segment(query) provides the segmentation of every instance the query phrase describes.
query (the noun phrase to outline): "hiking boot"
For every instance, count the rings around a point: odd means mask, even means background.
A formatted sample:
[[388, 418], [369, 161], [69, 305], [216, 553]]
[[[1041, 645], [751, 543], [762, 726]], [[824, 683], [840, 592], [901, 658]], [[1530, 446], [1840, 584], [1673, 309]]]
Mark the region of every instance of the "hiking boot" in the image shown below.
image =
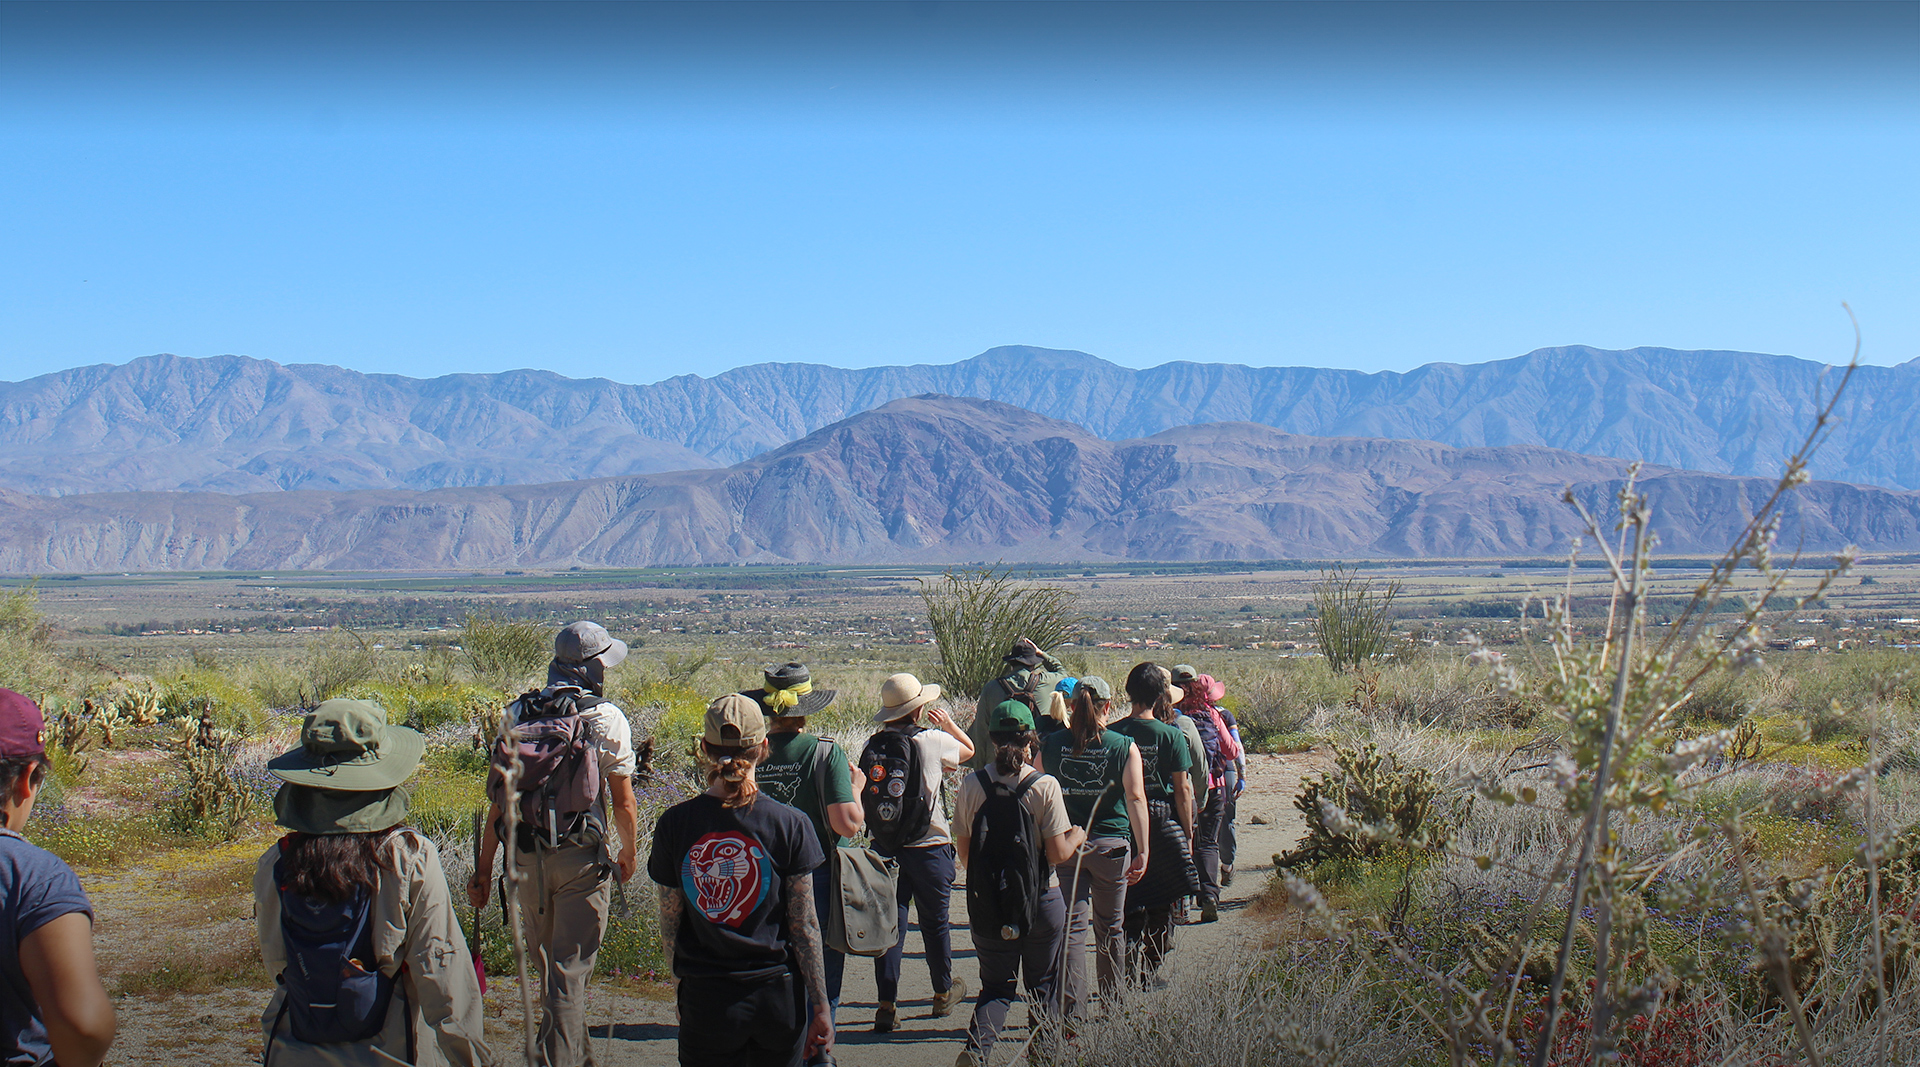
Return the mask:
[[873, 1030], [876, 1033], [888, 1033], [897, 1029], [897, 1012], [893, 1003], [881, 1003], [876, 1011]]
[[964, 980], [956, 976], [952, 980], [948, 990], [934, 995], [932, 1003], [932, 1017], [943, 1017], [951, 1013], [954, 1007], [965, 1000], [967, 992], [967, 986]]
[[1231, 886], [1233, 879], [1233, 869], [1231, 865], [1223, 865], [1220, 869], [1220, 884], [1222, 887]]
[[971, 1049], [963, 1048], [955, 1062], [955, 1067], [987, 1067], [986, 1061], [980, 1057]]
[[1217, 904], [1213, 901], [1203, 901], [1200, 910], [1199, 923], [1210, 923], [1217, 922], [1219, 918]]

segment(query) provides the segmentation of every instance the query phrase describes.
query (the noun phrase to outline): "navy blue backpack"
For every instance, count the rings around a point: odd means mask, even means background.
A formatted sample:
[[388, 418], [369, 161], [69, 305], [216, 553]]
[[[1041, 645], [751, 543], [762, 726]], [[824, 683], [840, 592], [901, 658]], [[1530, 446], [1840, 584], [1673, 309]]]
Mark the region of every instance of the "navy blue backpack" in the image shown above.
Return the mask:
[[[292, 893], [285, 884], [284, 861], [278, 861], [274, 870], [281, 908], [281, 931], [288, 961], [280, 979], [287, 991], [280, 1015], [288, 1020], [293, 1038], [311, 1044], [341, 1044], [368, 1040], [382, 1031], [397, 982], [374, 965], [372, 906], [371, 894], [362, 889], [346, 902], [325, 902]], [[262, 1059], [270, 1058], [271, 1040]]]

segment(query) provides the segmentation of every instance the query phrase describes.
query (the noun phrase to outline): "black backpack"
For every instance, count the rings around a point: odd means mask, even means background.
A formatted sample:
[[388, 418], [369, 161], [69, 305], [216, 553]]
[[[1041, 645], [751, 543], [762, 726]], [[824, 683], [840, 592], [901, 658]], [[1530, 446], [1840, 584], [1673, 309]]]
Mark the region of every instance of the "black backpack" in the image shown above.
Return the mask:
[[931, 826], [933, 801], [926, 788], [920, 747], [914, 739], [920, 731], [887, 729], [872, 734], [863, 749], [858, 763], [863, 776], [861, 800], [874, 850], [883, 856], [892, 856], [927, 834]]
[[[281, 908], [280, 927], [288, 963], [279, 978], [287, 992], [279, 1015], [289, 1020], [293, 1037], [305, 1043], [326, 1045], [365, 1041], [382, 1032], [390, 1004], [397, 987], [396, 979], [374, 967], [372, 896], [362, 888], [349, 900], [331, 904], [292, 893], [284, 884], [284, 861], [279, 861], [274, 872]], [[271, 1036], [265, 1053], [270, 1060]]]
[[1040, 913], [1041, 897], [1047, 892], [1050, 873], [1035, 819], [1022, 800], [1043, 774], [1033, 773], [1013, 789], [996, 782], [984, 768], [974, 774], [983, 790], [983, 800], [973, 819], [967, 876], [967, 901], [970, 927], [979, 935], [1014, 941], [1031, 930]]

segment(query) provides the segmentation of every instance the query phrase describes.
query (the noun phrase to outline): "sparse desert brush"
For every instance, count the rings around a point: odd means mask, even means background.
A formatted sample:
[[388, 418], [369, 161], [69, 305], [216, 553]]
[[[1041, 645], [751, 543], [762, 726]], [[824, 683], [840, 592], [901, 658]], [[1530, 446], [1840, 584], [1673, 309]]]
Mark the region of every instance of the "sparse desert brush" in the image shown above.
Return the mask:
[[[1901, 927], [1903, 874], [1889, 864], [1907, 855], [1904, 837], [1877, 802], [1882, 749], [1902, 741], [1876, 706], [1849, 709], [1832, 697], [1825, 707], [1866, 739], [1860, 767], [1840, 775], [1814, 770], [1737, 790], [1728, 785], [1769, 758], [1765, 751], [1729, 753], [1756, 732], [1687, 729], [1685, 706], [1701, 692], [1764, 666], [1769, 605], [1803, 610], [1852, 564], [1850, 549], [1811, 581], [1798, 580], [1774, 550], [1787, 496], [1807, 479], [1807, 461], [1831, 425], [1831, 399], [1778, 486], [1670, 626], [1647, 625], [1656, 518], [1630, 474], [1603, 520], [1570, 496], [1612, 581], [1612, 600], [1598, 640], [1576, 635], [1570, 593], [1547, 604], [1543, 658], [1515, 660], [1486, 647], [1474, 653], [1500, 693], [1537, 701], [1552, 741], [1462, 770], [1454, 786], [1469, 804], [1443, 860], [1423, 872], [1385, 915], [1341, 913], [1306, 879], [1289, 879], [1288, 895], [1331, 936], [1363, 953], [1382, 995], [1424, 1018], [1435, 1050], [1454, 1063], [1717, 1062], [1748, 1063], [1863, 1059], [1909, 1045], [1914, 969], [1885, 931]], [[1482, 903], [1454, 938], [1435, 938], [1418, 917], [1451, 897]], [[1421, 846], [1391, 818], [1362, 822], [1330, 810], [1327, 820], [1386, 845]], [[1761, 702], [1804, 711], [1797, 678], [1761, 677]], [[1812, 919], [1843, 900], [1858, 903], [1866, 919], [1847, 930]], [[1662, 1038], [1675, 1014], [1701, 1013], [1684, 1041]], [[1843, 838], [1859, 844], [1853, 863], [1821, 867]], [[1761, 589], [1735, 589], [1741, 571], [1757, 572]], [[1815, 856], [1813, 877], [1791, 879], [1809, 852]], [[1353, 701], [1364, 715], [1376, 699]]]

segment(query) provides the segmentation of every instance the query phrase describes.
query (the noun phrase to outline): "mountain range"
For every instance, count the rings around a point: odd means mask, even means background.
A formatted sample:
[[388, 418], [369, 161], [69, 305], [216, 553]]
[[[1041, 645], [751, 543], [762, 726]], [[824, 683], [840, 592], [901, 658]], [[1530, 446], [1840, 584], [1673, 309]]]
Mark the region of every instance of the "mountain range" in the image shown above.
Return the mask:
[[[539, 484], [452, 487], [425, 491], [116, 492], [50, 496], [0, 490], [0, 572], [333, 568], [376, 569], [679, 565], [748, 562], [898, 562], [1158, 560], [1517, 555], [1561, 552], [1580, 527], [1560, 498], [1564, 487], [1603, 510], [1625, 477], [1626, 462], [1528, 444], [1464, 448], [1424, 441], [1297, 435], [1245, 421], [1174, 427], [1116, 442], [1071, 423], [991, 400], [925, 395], [885, 403], [731, 466]], [[1868, 550], [1920, 550], [1920, 494], [1830, 481], [1806, 485], [1790, 498], [1782, 543], [1822, 552], [1853, 542]], [[1775, 480], [1652, 466], [1642, 476], [1666, 552], [1718, 553], [1771, 493]]]
[[[289, 490], [429, 489], [530, 484], [732, 466], [897, 399], [931, 393], [996, 400], [1073, 424], [1111, 442], [1144, 438], [1182, 426], [1244, 421], [1299, 435], [1432, 441], [1461, 448], [1538, 446], [1707, 472], [1771, 477], [1806, 432], [1837, 375], [1822, 364], [1786, 356], [1647, 348], [1607, 351], [1574, 346], [1476, 365], [1430, 364], [1405, 373], [1175, 362], [1136, 371], [1082, 353], [1023, 347], [998, 348], [954, 364], [844, 369], [772, 362], [640, 386], [529, 370], [420, 379], [234, 356], [194, 359], [164, 355], [69, 370], [0, 386], [0, 487], [43, 496], [161, 489], [245, 494]], [[1920, 360], [1895, 367], [1861, 367], [1839, 410], [1840, 420], [1813, 465], [1820, 479], [1920, 489]]]

